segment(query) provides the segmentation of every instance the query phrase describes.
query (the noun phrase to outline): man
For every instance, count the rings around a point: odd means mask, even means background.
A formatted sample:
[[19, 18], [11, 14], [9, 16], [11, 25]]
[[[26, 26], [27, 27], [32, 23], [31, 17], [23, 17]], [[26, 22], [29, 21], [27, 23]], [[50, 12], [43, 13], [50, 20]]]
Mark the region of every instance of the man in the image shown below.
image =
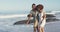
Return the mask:
[[28, 18], [27, 25], [29, 22], [31, 17], [33, 17], [34, 25], [34, 32], [36, 32], [37, 26], [37, 22], [38, 22], [36, 18], [38, 12], [36, 10], [36, 5], [34, 4], [32, 4], [32, 11], [31, 9], [29, 16], [28, 14]]
[[43, 10], [44, 6], [43, 8], [43, 5], [39, 4], [40, 5], [36, 5], [38, 6], [36, 7], [38, 11], [37, 17], [38, 21], [38, 26], [37, 24], [39, 31], [40, 32], [44, 32], [44, 28], [46, 21], [46, 15], [44, 11]]

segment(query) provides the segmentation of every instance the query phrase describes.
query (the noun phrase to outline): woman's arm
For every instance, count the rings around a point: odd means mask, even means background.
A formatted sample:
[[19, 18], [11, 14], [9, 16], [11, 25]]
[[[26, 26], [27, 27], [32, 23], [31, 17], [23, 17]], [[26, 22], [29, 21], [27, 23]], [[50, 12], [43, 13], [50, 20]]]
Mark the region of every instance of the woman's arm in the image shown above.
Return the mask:
[[45, 19], [46, 21], [46, 13], [44, 12], [42, 17], [44, 18], [40, 21], [43, 21]]

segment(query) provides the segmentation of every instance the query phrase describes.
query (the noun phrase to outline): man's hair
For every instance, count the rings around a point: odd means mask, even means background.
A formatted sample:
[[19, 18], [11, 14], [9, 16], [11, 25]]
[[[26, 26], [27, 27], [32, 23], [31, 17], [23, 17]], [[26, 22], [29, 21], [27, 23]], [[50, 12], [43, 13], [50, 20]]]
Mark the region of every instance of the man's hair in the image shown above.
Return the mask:
[[33, 8], [33, 5], [37, 5], [33, 3], [32, 6]]
[[42, 4], [40, 4], [36, 6], [36, 9], [40, 8], [41, 11], [43, 8], [44, 8]]

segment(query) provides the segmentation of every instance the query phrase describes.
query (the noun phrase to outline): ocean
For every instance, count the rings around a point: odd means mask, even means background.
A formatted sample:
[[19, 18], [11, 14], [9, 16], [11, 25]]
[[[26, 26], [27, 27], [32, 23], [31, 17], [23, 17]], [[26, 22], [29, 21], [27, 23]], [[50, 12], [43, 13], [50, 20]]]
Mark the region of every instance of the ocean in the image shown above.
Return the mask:
[[[29, 11], [23, 11], [25, 12], [21, 11], [11, 11], [13, 12], [9, 11], [4, 11], [6, 12], [2, 11], [2, 13], [0, 10], [0, 32], [33, 32], [33, 25], [29, 24], [28, 25], [26, 24], [17, 25], [13, 25], [14, 23], [18, 21], [27, 19], [27, 14], [29, 14]], [[59, 23], [60, 23], [59, 21], [55, 22], [51, 22], [46, 24], [45, 29], [46, 32], [55, 32], [59, 32], [60, 28], [58, 27], [60, 27]], [[49, 12], [46, 13], [55, 13], [57, 19], [60, 19], [60, 12], [58, 11], [59, 12], [53, 11]], [[53, 30], [50, 29], [52, 28]], [[51, 23], [52, 23], [52, 24], [51, 25]], [[53, 25], [53, 23], [54, 23], [54, 24]], [[55, 25], [56, 25], [56, 26], [55, 27]], [[53, 27], [51, 27], [51, 26], [52, 26]], [[48, 30], [48, 28], [49, 28], [49, 29]], [[55, 28], [57, 29], [54, 29]], [[57, 30], [58, 31], [56, 31], [56, 30]]]

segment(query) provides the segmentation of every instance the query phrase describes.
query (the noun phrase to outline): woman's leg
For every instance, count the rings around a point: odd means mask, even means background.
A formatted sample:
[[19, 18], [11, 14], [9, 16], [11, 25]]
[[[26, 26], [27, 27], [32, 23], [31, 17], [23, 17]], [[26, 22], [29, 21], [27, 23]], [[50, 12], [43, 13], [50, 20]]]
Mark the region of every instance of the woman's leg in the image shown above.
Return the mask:
[[40, 27], [40, 32], [44, 32], [44, 27]]
[[39, 30], [41, 31], [38, 32], [42, 32], [41, 26]]
[[44, 27], [41, 27], [42, 32], [44, 32]]
[[46, 22], [47, 21], [43, 20], [43, 23], [40, 25], [42, 32], [44, 32], [44, 27]]

